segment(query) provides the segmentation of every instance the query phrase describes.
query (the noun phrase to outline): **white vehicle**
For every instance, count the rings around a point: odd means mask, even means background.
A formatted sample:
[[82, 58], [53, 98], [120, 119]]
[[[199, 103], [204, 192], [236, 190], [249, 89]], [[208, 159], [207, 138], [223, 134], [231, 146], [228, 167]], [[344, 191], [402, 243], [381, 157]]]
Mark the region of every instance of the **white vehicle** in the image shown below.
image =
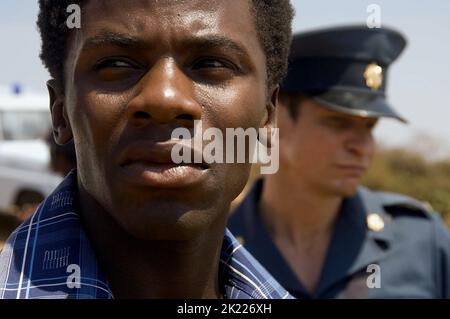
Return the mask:
[[0, 213], [13, 213], [26, 204], [39, 202], [49, 194], [62, 179], [50, 170], [50, 154], [45, 138], [49, 131], [51, 122], [48, 97], [34, 94], [5, 94], [0, 92]]

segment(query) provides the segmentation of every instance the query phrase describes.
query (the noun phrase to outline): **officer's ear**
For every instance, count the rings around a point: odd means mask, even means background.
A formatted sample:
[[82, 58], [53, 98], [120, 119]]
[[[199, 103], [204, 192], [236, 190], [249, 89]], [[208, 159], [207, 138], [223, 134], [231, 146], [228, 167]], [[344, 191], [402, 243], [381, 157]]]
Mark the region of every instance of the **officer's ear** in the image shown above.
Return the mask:
[[263, 122], [261, 126], [265, 129], [266, 133], [259, 134], [258, 138], [263, 145], [267, 145], [268, 148], [272, 147], [272, 141], [271, 137], [273, 136], [273, 129], [276, 128], [276, 110], [278, 106], [279, 91], [280, 91], [279, 85], [275, 85], [269, 92], [269, 96], [266, 103], [266, 113]]
[[69, 142], [73, 137], [71, 127], [69, 122], [65, 105], [65, 100], [64, 91], [61, 86], [60, 82], [55, 79], [52, 79], [46, 82], [49, 94], [50, 102], [50, 109], [52, 121], [53, 132], [56, 143], [60, 145], [63, 145]]

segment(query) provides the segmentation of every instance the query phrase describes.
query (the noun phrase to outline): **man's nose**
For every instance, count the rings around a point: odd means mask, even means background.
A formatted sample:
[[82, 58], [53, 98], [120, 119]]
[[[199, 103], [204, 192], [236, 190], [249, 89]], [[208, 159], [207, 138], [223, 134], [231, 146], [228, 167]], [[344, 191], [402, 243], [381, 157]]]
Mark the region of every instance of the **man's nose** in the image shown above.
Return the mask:
[[373, 136], [371, 131], [365, 130], [353, 130], [349, 136], [346, 145], [347, 149], [354, 154], [360, 157], [368, 157], [370, 158], [373, 154], [375, 145]]
[[163, 58], [156, 63], [140, 81], [139, 86], [139, 93], [128, 103], [128, 116], [131, 123], [136, 126], [144, 126], [151, 122], [161, 124], [193, 125], [193, 121], [201, 118], [201, 107], [194, 97], [194, 88], [192, 82], [183, 71], [179, 68], [174, 60], [169, 58]]

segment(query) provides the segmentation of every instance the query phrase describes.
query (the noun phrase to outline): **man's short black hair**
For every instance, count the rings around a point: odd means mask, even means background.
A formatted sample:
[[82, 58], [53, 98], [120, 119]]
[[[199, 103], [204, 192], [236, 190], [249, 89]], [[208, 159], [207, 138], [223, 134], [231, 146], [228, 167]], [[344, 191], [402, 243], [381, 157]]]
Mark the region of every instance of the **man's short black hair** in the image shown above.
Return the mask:
[[[294, 14], [294, 11], [289, 0], [251, 0], [252, 4], [252, 12], [255, 18], [255, 25], [259, 35], [259, 40], [264, 50], [266, 57], [268, 87], [272, 87], [282, 81], [287, 69], [287, 60], [289, 52], [291, 40], [291, 25]], [[39, 0], [39, 11], [37, 24], [42, 40], [42, 44], [40, 57], [52, 77], [64, 85], [64, 63], [67, 56], [68, 39], [71, 31], [66, 24], [67, 19], [70, 13], [67, 13], [67, 7], [73, 3], [81, 7], [89, 0]]]

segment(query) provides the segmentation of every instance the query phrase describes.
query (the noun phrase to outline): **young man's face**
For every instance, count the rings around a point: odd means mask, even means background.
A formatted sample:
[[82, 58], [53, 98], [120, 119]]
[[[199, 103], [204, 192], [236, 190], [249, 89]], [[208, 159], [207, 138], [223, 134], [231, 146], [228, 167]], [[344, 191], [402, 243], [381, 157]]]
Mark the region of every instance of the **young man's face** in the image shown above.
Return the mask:
[[181, 240], [225, 217], [228, 205], [239, 193], [248, 179], [249, 164], [221, 164], [181, 166], [170, 165], [171, 133], [177, 127], [187, 127], [193, 132], [194, 120], [202, 120], [203, 129], [214, 126], [225, 132], [225, 128], [258, 128], [269, 124], [275, 93], [267, 92], [265, 55], [260, 44], [248, 1], [168, 1], [132, 0], [124, 1], [96, 0], [88, 2], [82, 9], [82, 26], [71, 39], [65, 68], [66, 82], [62, 115], [53, 109], [53, 119], [60, 131], [59, 142], [63, 143], [73, 135], [77, 149], [78, 173], [83, 188], [101, 204], [126, 231], [140, 239], [166, 239]]
[[350, 196], [354, 194], [360, 182], [361, 178], [368, 168], [374, 152], [374, 142], [372, 131], [378, 119], [353, 116], [333, 111], [322, 106], [310, 99], [306, 99], [301, 102], [298, 116], [294, 120], [290, 115], [286, 107], [280, 106], [278, 110], [278, 124], [280, 128], [280, 166], [283, 165], [294, 172], [302, 184], [320, 193], [335, 196]]

